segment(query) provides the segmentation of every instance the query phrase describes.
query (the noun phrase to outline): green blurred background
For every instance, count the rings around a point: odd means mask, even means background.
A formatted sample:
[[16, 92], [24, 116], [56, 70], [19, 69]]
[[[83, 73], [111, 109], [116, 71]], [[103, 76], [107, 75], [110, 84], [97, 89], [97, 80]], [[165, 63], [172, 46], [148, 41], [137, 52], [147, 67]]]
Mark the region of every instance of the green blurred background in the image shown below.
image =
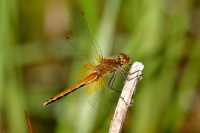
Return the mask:
[[143, 78], [140, 83], [134, 96], [134, 103], [128, 115], [122, 131], [128, 133], [200, 133], [200, 0], [194, 0], [102, 0], [82, 0], [78, 1], [52, 0], [37, 1], [31, 0], [1, 0], [0, 3], [0, 103], [0, 133], [29, 133], [28, 128], [23, 110], [27, 110], [33, 127], [34, 133], [103, 133], [108, 132], [111, 119], [95, 111], [87, 102], [83, 97], [80, 90], [69, 95], [60, 101], [46, 107], [40, 106], [44, 101], [61, 91], [59, 88], [67, 84], [64, 71], [59, 60], [56, 45], [57, 40], [65, 34], [71, 32], [70, 23], [73, 9], [83, 9], [87, 17], [92, 32], [95, 36], [105, 56], [116, 55], [121, 52], [128, 54], [132, 59], [133, 62], [138, 61], [143, 63], [145, 67], [143, 74]]

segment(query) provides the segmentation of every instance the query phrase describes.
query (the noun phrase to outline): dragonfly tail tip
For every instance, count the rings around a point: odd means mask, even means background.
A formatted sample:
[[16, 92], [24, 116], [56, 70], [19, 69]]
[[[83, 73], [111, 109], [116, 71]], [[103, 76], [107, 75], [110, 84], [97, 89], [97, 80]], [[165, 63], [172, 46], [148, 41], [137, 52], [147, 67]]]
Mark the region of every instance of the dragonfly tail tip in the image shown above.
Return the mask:
[[48, 104], [44, 103], [41, 105], [43, 107], [47, 105]]

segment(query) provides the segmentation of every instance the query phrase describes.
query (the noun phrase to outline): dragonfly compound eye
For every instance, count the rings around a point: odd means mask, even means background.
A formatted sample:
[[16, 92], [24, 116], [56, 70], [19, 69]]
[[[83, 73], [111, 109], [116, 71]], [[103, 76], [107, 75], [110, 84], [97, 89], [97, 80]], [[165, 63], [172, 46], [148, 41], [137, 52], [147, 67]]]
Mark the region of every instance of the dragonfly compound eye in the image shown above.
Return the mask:
[[123, 53], [120, 53], [118, 56], [117, 61], [118, 59], [118, 64], [122, 67], [127, 67], [130, 63], [130, 57]]

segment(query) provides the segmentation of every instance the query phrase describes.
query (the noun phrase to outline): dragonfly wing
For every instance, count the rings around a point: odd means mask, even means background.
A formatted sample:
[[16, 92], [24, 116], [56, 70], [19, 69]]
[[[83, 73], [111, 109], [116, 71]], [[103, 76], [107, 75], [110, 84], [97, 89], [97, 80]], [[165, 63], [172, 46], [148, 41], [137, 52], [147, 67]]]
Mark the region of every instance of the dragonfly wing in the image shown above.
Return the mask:
[[[58, 49], [61, 60], [64, 67], [65, 73], [66, 71], [67, 80], [72, 82], [74, 83], [79, 82], [82, 80], [91, 73], [94, 69], [95, 65], [91, 62], [87, 58], [82, 56], [78, 50], [74, 47], [74, 41], [70, 38], [64, 38], [58, 42]], [[70, 78], [69, 76], [70, 73]]]
[[98, 80], [98, 81], [91, 84], [87, 86], [83, 89], [83, 94], [86, 99], [91, 105], [93, 108], [102, 113], [107, 115], [111, 115], [113, 114], [120, 96], [119, 92], [117, 92], [109, 88], [105, 83], [104, 78], [102, 78]]
[[[63, 38], [63, 39], [59, 41], [58, 46], [59, 53], [64, 66], [66, 71], [66, 75], [68, 76], [70, 70], [70, 72], [75, 71], [76, 73], [71, 75], [76, 75], [76, 77], [72, 77], [68, 78], [68, 80], [78, 82], [82, 80], [89, 74], [94, 70], [95, 65], [99, 63], [102, 59], [102, 54], [99, 46], [89, 30], [89, 27], [87, 21], [83, 12], [78, 12], [78, 11], [73, 14], [72, 25], [72, 33], [71, 37]], [[70, 80], [72, 79], [76, 79], [79, 78], [79, 80]], [[71, 65], [72, 67], [69, 66]]]
[[89, 60], [94, 63], [98, 63], [102, 58], [102, 53], [100, 48], [98, 44], [91, 33], [90, 29], [89, 28], [87, 20], [85, 16], [84, 12], [80, 11], [79, 13], [78, 11], [73, 14], [72, 25], [72, 38], [74, 45], [75, 48], [79, 51], [81, 55], [85, 57]]

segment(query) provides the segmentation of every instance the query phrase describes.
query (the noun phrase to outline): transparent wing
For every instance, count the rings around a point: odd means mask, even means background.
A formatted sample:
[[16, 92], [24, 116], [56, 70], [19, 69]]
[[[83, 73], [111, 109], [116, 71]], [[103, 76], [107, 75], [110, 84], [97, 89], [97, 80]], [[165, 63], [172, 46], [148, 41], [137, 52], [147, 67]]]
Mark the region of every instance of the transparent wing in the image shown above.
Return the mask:
[[[76, 48], [74, 42], [75, 41], [70, 38], [66, 38], [61, 40], [58, 42], [58, 49], [59, 53], [62, 63], [63, 66], [66, 73], [67, 79], [69, 81], [73, 82], [72, 86], [73, 85], [76, 83], [81, 81], [82, 80], [93, 71], [94, 71], [95, 65], [89, 60], [80, 53]], [[70, 74], [70, 78], [69, 76]]]
[[104, 78], [102, 78], [98, 80], [98, 81], [91, 84], [87, 86], [83, 89], [83, 94], [86, 99], [91, 105], [93, 108], [102, 113], [108, 115], [113, 115], [115, 109], [118, 101], [119, 99], [120, 93], [113, 90], [108, 87], [106, 83]]
[[87, 20], [85, 16], [84, 12], [80, 11], [79, 13], [78, 11], [73, 14], [72, 27], [72, 38], [74, 45], [76, 48], [80, 53], [83, 56], [95, 64], [99, 62], [102, 58], [102, 53], [100, 48], [98, 44], [92, 35], [89, 28]]
[[100, 62], [103, 57], [102, 56], [101, 51], [99, 46], [91, 34], [85, 17], [83, 12], [78, 12], [78, 11], [73, 14], [72, 25], [72, 35], [59, 41], [58, 45], [58, 49], [63, 65], [65, 68], [66, 74], [68, 78], [69, 73], [70, 72], [74, 72], [70, 75], [74, 76], [69, 78], [68, 79], [68, 80], [78, 82], [83, 79], [94, 70], [95, 65]]

